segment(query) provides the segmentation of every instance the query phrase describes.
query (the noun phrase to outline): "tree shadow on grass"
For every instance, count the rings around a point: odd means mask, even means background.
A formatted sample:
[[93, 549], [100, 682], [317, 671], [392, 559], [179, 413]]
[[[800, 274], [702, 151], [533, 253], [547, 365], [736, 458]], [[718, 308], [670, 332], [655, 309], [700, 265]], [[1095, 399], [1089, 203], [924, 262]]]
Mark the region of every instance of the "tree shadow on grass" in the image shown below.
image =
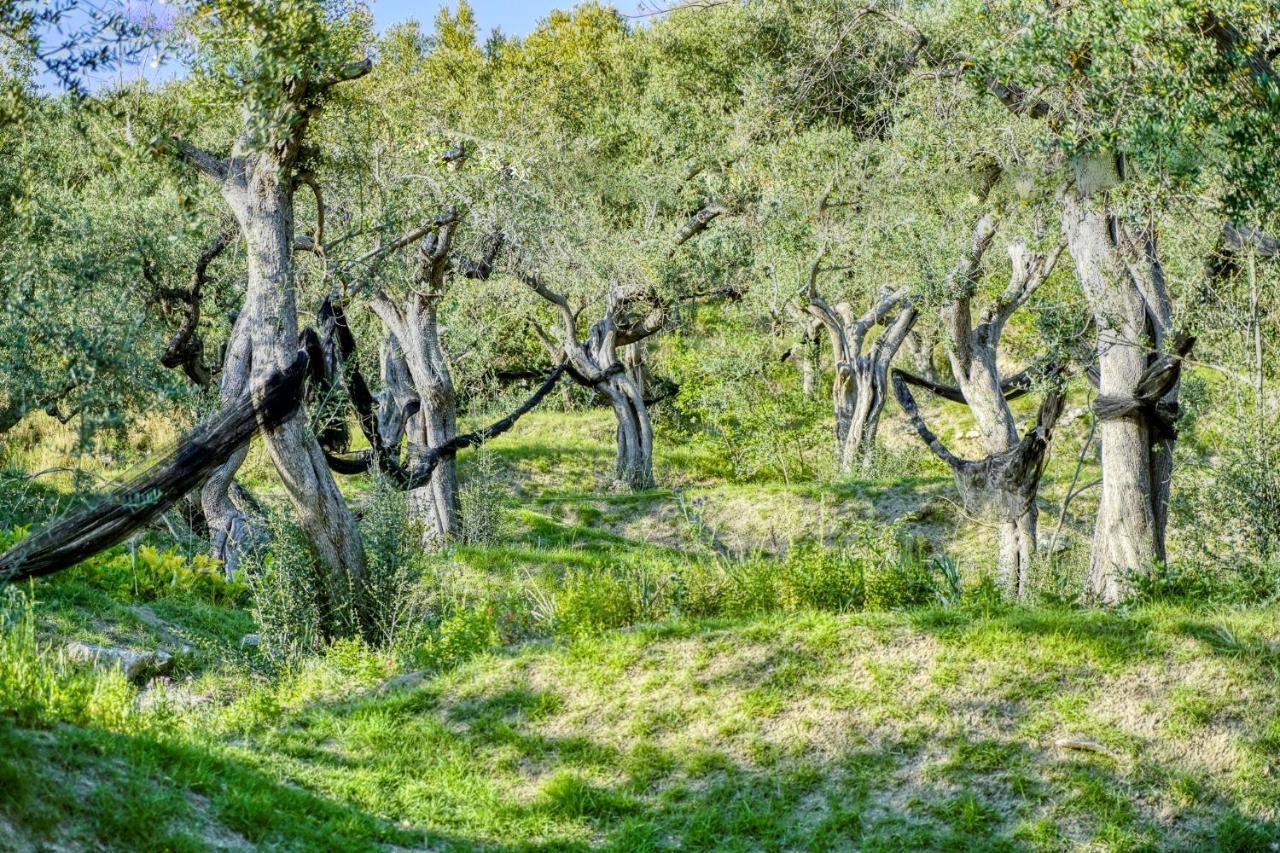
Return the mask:
[[[1156, 815], [1138, 804], [1156, 794], [1175, 774], [1175, 768], [1145, 766], [1139, 775], [1100, 755], [1049, 754], [1016, 732], [1032, 710], [1015, 705], [1007, 735], [977, 740], [963, 735], [876, 737], [830, 758], [782, 747], [745, 758], [740, 746], [671, 741], [672, 729], [620, 737], [615, 729], [602, 739], [600, 729], [626, 724], [575, 716], [558, 688], [517, 675], [506, 682], [445, 697], [431, 688], [354, 702], [335, 713], [352, 718], [380, 709], [435, 729], [426, 751], [452, 750], [455, 754], [426, 771], [434, 806], [412, 810], [409, 820], [456, 838], [470, 834], [478, 844], [565, 849], [782, 849], [947, 850], [1058, 849], [1091, 842], [1123, 848], [1250, 850], [1280, 837], [1280, 826], [1244, 817], [1238, 805], [1209, 789], [1194, 807], [1194, 817]], [[458, 791], [483, 792], [487, 813], [458, 819], [450, 800]], [[386, 758], [375, 751], [363, 751], [358, 770], [376, 773]], [[744, 672], [730, 671], [724, 684], [733, 687]]]

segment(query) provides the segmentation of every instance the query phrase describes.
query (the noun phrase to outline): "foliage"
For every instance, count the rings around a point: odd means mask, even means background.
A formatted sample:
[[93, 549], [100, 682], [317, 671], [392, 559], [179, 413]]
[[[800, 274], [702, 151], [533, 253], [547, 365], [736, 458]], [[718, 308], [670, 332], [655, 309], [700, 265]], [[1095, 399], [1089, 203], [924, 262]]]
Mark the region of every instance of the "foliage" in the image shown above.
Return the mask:
[[362, 588], [358, 597], [360, 635], [380, 648], [408, 647], [417, 643], [426, 627], [431, 607], [429, 592], [423, 581], [425, 558], [421, 545], [421, 527], [410, 514], [408, 494], [395, 489], [381, 477], [376, 477], [361, 519], [360, 529], [366, 557], [365, 575], [360, 581]]
[[[777, 353], [786, 347], [768, 338], [749, 339], [744, 330], [730, 326], [710, 329], [707, 334], [674, 337], [668, 359], [673, 379], [680, 387], [680, 393], [672, 402], [672, 414], [663, 418], [665, 424], [726, 463], [735, 480], [780, 479], [790, 482], [808, 478], [827, 467], [830, 426], [826, 422], [828, 405], [804, 397], [794, 380], [790, 367], [777, 363]], [[744, 352], [744, 340], [753, 343]]]
[[498, 643], [498, 633], [491, 606], [481, 609], [465, 610], [452, 614], [441, 621], [420, 644], [409, 651], [409, 660], [418, 668], [438, 670], [451, 668], [479, 654], [494, 649]]
[[261, 543], [243, 558], [244, 575], [251, 594], [251, 608], [258, 627], [262, 652], [268, 660], [284, 665], [318, 652], [339, 625], [349, 625], [349, 614], [332, 612], [328, 609], [321, 593], [322, 585], [319, 568], [301, 530], [296, 525], [280, 519], [274, 519], [269, 541]]
[[500, 482], [493, 454], [482, 446], [471, 455], [465, 472], [466, 476], [459, 493], [460, 539], [464, 544], [481, 546], [497, 544], [501, 536], [503, 516], [500, 500]]
[[843, 612], [861, 609], [865, 601], [864, 579], [865, 561], [847, 551], [835, 552], [818, 542], [808, 541], [791, 546], [781, 566], [782, 599], [789, 608]]
[[0, 713], [5, 713], [28, 725], [63, 721], [80, 724], [98, 724], [119, 730], [128, 719], [132, 708], [133, 691], [121, 673], [115, 670], [108, 674], [96, 677], [69, 664], [64, 655], [56, 654], [36, 637], [35, 597], [28, 591], [11, 585], [0, 590]]
[[204, 554], [187, 555], [173, 547], [161, 550], [151, 545], [142, 544], [97, 555], [74, 568], [69, 576], [78, 578], [123, 600], [149, 601], [166, 597], [187, 597], [215, 604], [224, 604], [238, 600], [247, 588], [240, 580], [227, 580], [220, 563]]

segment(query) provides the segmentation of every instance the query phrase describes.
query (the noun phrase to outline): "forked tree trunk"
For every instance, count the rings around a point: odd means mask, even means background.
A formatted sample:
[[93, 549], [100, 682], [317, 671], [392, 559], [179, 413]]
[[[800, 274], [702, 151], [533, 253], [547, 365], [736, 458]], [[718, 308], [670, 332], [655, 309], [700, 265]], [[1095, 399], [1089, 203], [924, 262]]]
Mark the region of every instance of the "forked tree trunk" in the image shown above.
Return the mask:
[[[457, 436], [456, 395], [446, 354], [441, 340], [437, 306], [444, 293], [444, 281], [456, 219], [448, 218], [421, 244], [413, 291], [397, 302], [380, 292], [371, 297], [370, 306], [382, 321], [390, 339], [399, 350], [419, 404], [418, 411], [406, 420], [410, 461], [415, 465], [429, 448], [442, 446]], [[410, 505], [421, 527], [424, 546], [437, 549], [455, 537], [459, 527], [459, 492], [455, 457], [449, 455], [437, 465], [429, 482], [411, 493]], [[397, 361], [393, 358], [388, 370], [394, 376]]]
[[[296, 294], [293, 263], [294, 238], [294, 170], [314, 105], [330, 86], [367, 74], [372, 65], [368, 60], [341, 67], [315, 81], [296, 76], [282, 82], [278, 101], [267, 110], [246, 114], [246, 129], [228, 158], [222, 160], [192, 145], [176, 141], [172, 144], [181, 156], [217, 184], [245, 239], [248, 272], [245, 302], [239, 319], [251, 345], [247, 358], [225, 382], [224, 394], [248, 377], [248, 388], [255, 394], [263, 394], [273, 376], [284, 372], [294, 360], [298, 338]], [[359, 530], [329, 470], [325, 456], [309, 426], [305, 408], [300, 407], [277, 427], [263, 431], [264, 444], [278, 471], [300, 525], [326, 574], [327, 619], [341, 619], [339, 611], [355, 603], [351, 594], [360, 595], [365, 563]], [[216, 510], [226, 510], [224, 482], [228, 484], [236, 466], [227, 465], [217, 475], [210, 494]], [[220, 528], [230, 540], [236, 539], [235, 523], [224, 518]]]
[[[407, 296], [395, 302], [380, 290], [370, 299], [370, 307], [382, 321], [387, 333], [383, 354], [384, 395], [399, 414], [387, 414], [388, 426], [407, 423], [410, 463], [417, 466], [429, 449], [445, 446], [457, 436], [457, 399], [438, 315], [448, 275], [455, 271], [469, 279], [487, 279], [504, 241], [501, 233], [491, 236], [484, 256], [476, 261], [452, 253], [452, 241], [460, 220], [457, 211], [452, 208], [434, 219], [434, 229], [421, 242], [412, 287]], [[448, 454], [436, 466], [428, 483], [410, 493], [410, 505], [422, 527], [423, 545], [438, 549], [458, 535], [460, 507], [456, 457]], [[398, 447], [398, 434], [388, 434]]]
[[[831, 342], [835, 373], [832, 390], [837, 456], [840, 473], [852, 473], [858, 466], [869, 467], [872, 463], [879, 422], [887, 392], [889, 365], [918, 317], [903, 288], [885, 297], [875, 307], [856, 320], [845, 304], [833, 309], [817, 294], [816, 283], [821, 255], [811, 269], [807, 311], [826, 327]], [[864, 354], [864, 343], [869, 330], [878, 323], [882, 323], [896, 307], [898, 311], [896, 318]]]
[[1028, 589], [1032, 561], [1036, 552], [1037, 512], [1035, 501], [1047, 446], [1062, 405], [1062, 396], [1055, 387], [1045, 399], [1036, 428], [1021, 439], [1000, 378], [997, 362], [1000, 336], [1011, 315], [1049, 278], [1062, 249], [1050, 259], [1016, 242], [1009, 247], [1012, 272], [1008, 286], [979, 315], [975, 326], [972, 303], [983, 257], [996, 231], [996, 221], [985, 215], [977, 223], [970, 245], [948, 276], [946, 292], [953, 295], [941, 308], [941, 325], [946, 334], [947, 354], [958, 385], [949, 396], [963, 400], [971, 411], [988, 453], [985, 459], [975, 462], [956, 458], [924, 424], [906, 387], [907, 381], [922, 381], [898, 372], [895, 378], [895, 392], [922, 438], [939, 457], [951, 467], [968, 509], [992, 516], [998, 527], [997, 577], [1003, 588], [1013, 597], [1022, 597]]
[[1176, 412], [1178, 393], [1176, 363], [1167, 383], [1158, 383], [1159, 398], [1152, 400], [1152, 369], [1158, 366], [1150, 353], [1162, 350], [1171, 331], [1172, 310], [1153, 236], [1136, 232], [1112, 213], [1106, 193], [1121, 181], [1112, 158], [1094, 157], [1077, 161], [1074, 181], [1062, 194], [1062, 228], [1098, 330], [1099, 402], [1112, 401], [1115, 414], [1100, 416], [1099, 433], [1102, 451], [1102, 487], [1089, 570], [1089, 589], [1098, 600], [1111, 604], [1126, 597], [1124, 577], [1127, 572], [1145, 571], [1166, 558], [1165, 538], [1175, 442], [1170, 413]]
[[[1000, 336], [1010, 316], [1045, 282], [1055, 265], [1061, 250], [1051, 258], [1028, 251], [1024, 245], [1016, 242], [1008, 246], [1012, 272], [1007, 289], [981, 313], [977, 327], [972, 326], [970, 296], [945, 304], [942, 309], [943, 327], [949, 333], [948, 354], [953, 374], [974, 418], [991, 458], [1013, 451], [1019, 442], [1016, 422], [1005, 396], [997, 365]], [[995, 504], [999, 524], [997, 577], [1011, 594], [1019, 598], [1027, 591], [1031, 565], [1037, 546], [1037, 511], [1034, 486], [1023, 479], [992, 484], [1001, 494]], [[967, 272], [957, 274], [972, 280], [977, 274], [980, 255], [976, 241], [989, 241], [994, 231], [994, 223], [985, 229], [980, 222], [971, 259], [966, 259]], [[1023, 477], [1039, 477], [1038, 469], [1023, 470]], [[1017, 498], [1029, 490], [1033, 498], [1027, 503]], [[1019, 507], [1017, 514], [1009, 514], [1007, 507]]]
[[[608, 398], [617, 419], [617, 452], [615, 464], [615, 486], [637, 490], [653, 487], [653, 432], [644, 395], [643, 342], [666, 326], [670, 306], [660, 298], [652, 300], [641, 312], [637, 294], [627, 292], [616, 282], [610, 284], [604, 316], [592, 326], [585, 342], [577, 339], [577, 312], [572, 309], [564, 295], [549, 288], [540, 276], [517, 266], [516, 275], [527, 287], [556, 308], [560, 318], [557, 341], [534, 322], [534, 328], [545, 346], [561, 351], [572, 367], [575, 380], [603, 394]], [[668, 258], [674, 257], [680, 247], [707, 229], [713, 221], [728, 211], [717, 204], [709, 204], [698, 211], [677, 230]], [[619, 362], [618, 348], [624, 349], [623, 360]]]
[[860, 465], [868, 466], [872, 459], [879, 422], [885, 400], [888, 366], [871, 362], [854, 364], [852, 372], [843, 364], [838, 368], [836, 382], [837, 442], [839, 454], [839, 468], [842, 473], [850, 473]]

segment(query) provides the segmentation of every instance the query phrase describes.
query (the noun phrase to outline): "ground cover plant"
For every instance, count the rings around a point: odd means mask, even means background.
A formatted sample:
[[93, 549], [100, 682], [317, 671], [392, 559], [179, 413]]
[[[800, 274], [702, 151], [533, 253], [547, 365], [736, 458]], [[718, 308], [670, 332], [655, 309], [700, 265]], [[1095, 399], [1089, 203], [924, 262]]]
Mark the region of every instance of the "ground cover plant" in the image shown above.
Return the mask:
[[[1272, 2], [718, 2], [681, 4], [637, 17], [597, 2], [551, 12], [526, 34], [481, 33], [468, 3], [387, 25], [376, 6], [323, 0], [127, 5], [0, 3], [0, 849], [1280, 850], [1280, 508], [1275, 419], [1278, 89]], [[146, 58], [169, 61], [174, 76], [150, 83], [136, 69]]]

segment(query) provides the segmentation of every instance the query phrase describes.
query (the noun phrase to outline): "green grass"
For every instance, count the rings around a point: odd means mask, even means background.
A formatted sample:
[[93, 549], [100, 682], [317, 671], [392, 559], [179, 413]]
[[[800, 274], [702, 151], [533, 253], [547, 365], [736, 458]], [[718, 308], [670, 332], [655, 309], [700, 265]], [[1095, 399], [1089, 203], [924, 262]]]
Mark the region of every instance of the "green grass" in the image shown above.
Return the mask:
[[[135, 715], [116, 727], [54, 723], [37, 730], [0, 723], [0, 778], [9, 794], [0, 813], [15, 836], [130, 849], [198, 849], [213, 842], [341, 850], [378, 846], [614, 848], [821, 849], [842, 845], [870, 849], [1057, 849], [1074, 846], [1239, 849], [1280, 839], [1275, 778], [1267, 774], [1280, 724], [1276, 674], [1265, 662], [1219, 650], [1184, 630], [1188, 613], [1167, 607], [1090, 619], [1084, 614], [1020, 608], [989, 616], [964, 614], [929, 632], [913, 613], [771, 617], [736, 622], [667, 624], [486, 654], [404, 690], [381, 693], [331, 660], [273, 683], [242, 675], [221, 701], [187, 710]], [[1275, 644], [1278, 610], [1196, 616], [1251, 643]], [[1162, 723], [1190, 715], [1219, 753], [1210, 758]], [[1095, 741], [1116, 757], [1055, 747], [1063, 737]], [[1204, 714], [1203, 705], [1230, 701], [1230, 714]], [[1206, 696], [1189, 705], [1189, 681]]]
[[[605, 490], [613, 461], [608, 416], [539, 414], [491, 445], [503, 477], [506, 527], [497, 546], [456, 548], [430, 563], [433, 610], [457, 630], [426, 659], [346, 643], [279, 670], [239, 643], [255, 626], [247, 609], [171, 594], [141, 604], [74, 574], [35, 585], [41, 651], [14, 653], [14, 667], [30, 666], [40, 699], [21, 713], [0, 709], [0, 849], [431, 849], [1018, 850], [1107, 849], [1266, 850], [1280, 839], [1280, 605], [1230, 608], [1197, 602], [1155, 604], [1116, 611], [1001, 605], [979, 598], [880, 612], [814, 612], [795, 579], [836, 570], [816, 557], [779, 557], [794, 541], [821, 537], [835, 549], [854, 548], [871, 570], [898, 557], [869, 539], [891, 519], [903, 518], [907, 534], [955, 533], [948, 479], [931, 475], [823, 483], [736, 483], [695, 450], [658, 445], [661, 488], [630, 496]], [[70, 639], [143, 648], [189, 646], [168, 682], [142, 689], [60, 663], [58, 648]], [[970, 590], [983, 564], [986, 541], [969, 530], [956, 541]], [[437, 667], [390, 689], [415, 659]], [[367, 483], [345, 483], [356, 500], [367, 500]]]

